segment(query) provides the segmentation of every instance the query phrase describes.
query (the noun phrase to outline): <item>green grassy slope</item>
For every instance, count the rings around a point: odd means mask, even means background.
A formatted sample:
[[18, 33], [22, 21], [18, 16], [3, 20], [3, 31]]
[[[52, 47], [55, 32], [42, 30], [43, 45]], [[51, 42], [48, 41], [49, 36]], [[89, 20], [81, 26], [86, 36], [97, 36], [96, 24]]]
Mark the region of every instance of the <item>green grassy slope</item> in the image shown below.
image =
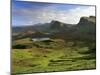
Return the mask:
[[[52, 41], [50, 42], [33, 42], [28, 38], [24, 39], [17, 40], [15, 41], [15, 45], [17, 45], [18, 44], [27, 46], [29, 43], [31, 46], [32, 47], [27, 47], [24, 49], [19, 49], [14, 48], [12, 51], [12, 74], [33, 73], [43, 72], [47, 72], [64, 71], [80, 70], [95, 69], [96, 67], [96, 62], [95, 51], [95, 47], [91, 46], [94, 48], [90, 48], [89, 41], [88, 43], [80, 41], [74, 42], [70, 41], [65, 42], [64, 40], [60, 39], [52, 39]], [[93, 44], [95, 43], [91, 43], [91, 45]]]

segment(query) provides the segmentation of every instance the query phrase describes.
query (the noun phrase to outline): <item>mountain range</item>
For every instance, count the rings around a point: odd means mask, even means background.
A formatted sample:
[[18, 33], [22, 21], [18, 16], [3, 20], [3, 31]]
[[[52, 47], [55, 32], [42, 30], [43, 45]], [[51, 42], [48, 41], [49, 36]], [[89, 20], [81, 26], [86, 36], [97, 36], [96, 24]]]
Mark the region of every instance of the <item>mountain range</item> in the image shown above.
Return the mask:
[[47, 37], [54, 38], [58, 38], [66, 40], [82, 40], [95, 41], [96, 37], [96, 17], [94, 16], [90, 16], [88, 17], [81, 17], [79, 23], [77, 24], [66, 24], [59, 21], [53, 20], [49, 23], [39, 24], [28, 26], [12, 27], [12, 34], [13, 40], [15, 39], [19, 39], [28, 37], [32, 38], [37, 37]]

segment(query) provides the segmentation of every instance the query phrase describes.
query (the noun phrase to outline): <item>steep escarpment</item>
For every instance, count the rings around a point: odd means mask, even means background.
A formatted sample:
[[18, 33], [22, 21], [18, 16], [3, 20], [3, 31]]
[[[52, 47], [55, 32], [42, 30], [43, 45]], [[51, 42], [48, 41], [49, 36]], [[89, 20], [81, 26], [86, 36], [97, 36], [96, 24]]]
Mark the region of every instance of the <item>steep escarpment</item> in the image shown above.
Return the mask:
[[75, 25], [71, 25], [71, 27], [66, 26], [68, 27], [63, 27], [66, 28], [65, 31], [62, 27], [62, 31], [58, 31], [60, 32], [54, 34], [54, 37], [57, 38], [61, 38], [67, 40], [78, 40], [91, 41], [95, 41], [96, 37], [95, 38], [96, 34], [96, 20], [95, 22], [96, 18], [95, 16], [92, 16], [88, 17], [81, 17], [79, 23]]
[[81, 17], [79, 23], [77, 24], [82, 26], [85, 25], [95, 25], [96, 19], [96, 17], [94, 16], [90, 16], [88, 17]]
[[81, 17], [79, 23], [74, 25], [75, 24], [71, 25], [73, 24], [66, 24], [62, 22], [54, 20], [53, 20], [49, 23], [35, 25], [31, 26], [21, 27], [14, 27], [13, 30], [13, 37], [17, 39], [29, 37], [31, 38], [34, 37], [42, 37], [40, 36], [44, 37], [47, 36], [45, 37], [55, 38], [59, 38], [67, 40], [87, 40], [85, 41], [89, 40], [93, 40], [92, 41], [96, 39], [95, 37], [96, 35], [96, 18], [95, 16], [92, 16], [88, 17]]

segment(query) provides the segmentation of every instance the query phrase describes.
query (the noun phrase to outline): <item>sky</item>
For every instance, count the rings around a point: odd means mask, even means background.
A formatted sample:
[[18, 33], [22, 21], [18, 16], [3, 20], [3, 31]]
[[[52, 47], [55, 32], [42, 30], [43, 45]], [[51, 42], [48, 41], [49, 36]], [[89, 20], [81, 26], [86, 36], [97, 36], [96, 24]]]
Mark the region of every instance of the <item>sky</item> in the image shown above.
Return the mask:
[[49, 23], [53, 20], [55, 20], [69, 24], [77, 24], [79, 21], [81, 17], [86, 16], [86, 17], [91, 16], [95, 16], [95, 6], [81, 5], [65, 4], [49, 3], [32, 2], [20, 1], [12, 0], [12, 26], [21, 26], [34, 25], [40, 23]]

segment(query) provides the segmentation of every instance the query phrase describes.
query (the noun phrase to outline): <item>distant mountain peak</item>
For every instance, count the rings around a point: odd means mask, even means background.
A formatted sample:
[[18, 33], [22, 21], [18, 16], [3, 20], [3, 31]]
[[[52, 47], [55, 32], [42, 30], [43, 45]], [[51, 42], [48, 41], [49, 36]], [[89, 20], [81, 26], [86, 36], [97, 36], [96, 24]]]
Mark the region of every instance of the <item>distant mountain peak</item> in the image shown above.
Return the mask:
[[54, 22], [62, 23], [56, 20], [52, 20], [51, 23], [56, 23]]
[[88, 25], [95, 24], [96, 18], [95, 16], [91, 16], [87, 17], [81, 17], [79, 22], [78, 25]]
[[51, 24], [51, 28], [56, 29], [58, 29], [64, 26], [64, 23], [60, 22], [56, 20], [52, 20], [50, 24]]

